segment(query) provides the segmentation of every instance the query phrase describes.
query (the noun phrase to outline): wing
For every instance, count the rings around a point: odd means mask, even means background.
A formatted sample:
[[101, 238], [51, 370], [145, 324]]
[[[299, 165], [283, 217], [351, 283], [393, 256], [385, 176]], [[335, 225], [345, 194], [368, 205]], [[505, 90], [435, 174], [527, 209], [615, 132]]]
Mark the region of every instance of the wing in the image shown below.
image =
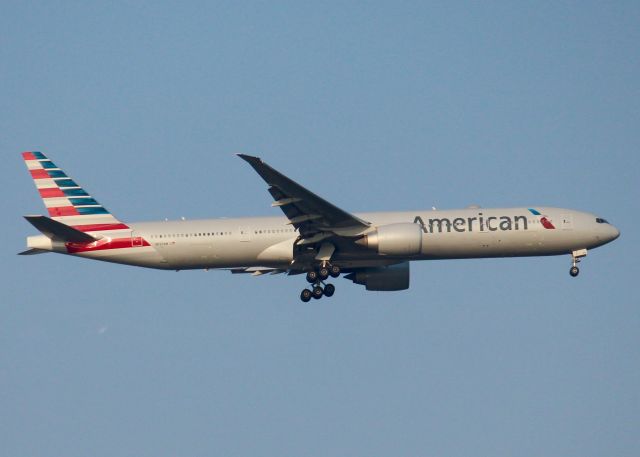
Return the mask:
[[242, 154], [237, 154], [243, 159], [248, 162], [270, 187], [269, 191], [274, 198], [273, 207], [280, 207], [293, 226], [299, 231], [303, 244], [310, 243], [315, 243], [336, 235], [341, 236], [354, 237], [359, 235], [370, 227], [370, 223], [363, 220], [339, 208], [318, 196], [265, 163], [260, 158]]

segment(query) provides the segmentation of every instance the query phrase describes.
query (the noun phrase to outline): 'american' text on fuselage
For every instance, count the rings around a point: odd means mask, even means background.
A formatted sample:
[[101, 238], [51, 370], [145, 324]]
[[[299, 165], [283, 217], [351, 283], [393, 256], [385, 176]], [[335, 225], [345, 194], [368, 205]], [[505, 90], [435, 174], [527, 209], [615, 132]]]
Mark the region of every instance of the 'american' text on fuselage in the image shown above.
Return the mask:
[[447, 218], [428, 218], [426, 224], [420, 216], [416, 216], [413, 222], [420, 225], [424, 233], [449, 232], [469, 232], [478, 231], [482, 232], [487, 231], [495, 231], [528, 230], [528, 221], [526, 216], [492, 216], [485, 218], [481, 212], [477, 217], [459, 217], [451, 219]]

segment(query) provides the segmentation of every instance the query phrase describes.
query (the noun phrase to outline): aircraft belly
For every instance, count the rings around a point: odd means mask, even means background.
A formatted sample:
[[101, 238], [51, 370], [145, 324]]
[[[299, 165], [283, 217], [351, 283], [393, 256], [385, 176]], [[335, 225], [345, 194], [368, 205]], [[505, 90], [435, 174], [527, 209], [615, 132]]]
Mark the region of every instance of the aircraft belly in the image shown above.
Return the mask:
[[152, 268], [165, 269], [170, 268], [167, 262], [164, 258], [157, 250], [150, 246], [136, 247], [79, 253], [71, 254], [75, 256], [108, 262]]
[[531, 230], [526, 232], [489, 232], [467, 233], [446, 233], [426, 234], [423, 242], [422, 259], [443, 259], [522, 256], [549, 255], [561, 254], [570, 251], [569, 236], [552, 236], [540, 230]]
[[199, 243], [189, 244], [177, 244], [157, 247], [173, 269], [225, 268], [232, 268], [250, 266], [287, 266], [291, 260], [282, 255], [282, 250], [277, 250], [274, 258], [259, 255], [272, 247], [272, 243], [255, 241], [249, 242], [230, 241], [226, 242]]

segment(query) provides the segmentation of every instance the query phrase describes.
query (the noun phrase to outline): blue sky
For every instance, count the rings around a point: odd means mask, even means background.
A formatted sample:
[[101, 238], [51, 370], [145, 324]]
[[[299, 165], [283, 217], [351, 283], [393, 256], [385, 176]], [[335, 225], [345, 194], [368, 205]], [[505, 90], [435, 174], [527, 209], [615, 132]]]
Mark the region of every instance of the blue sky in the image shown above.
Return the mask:
[[[3, 2], [0, 6], [0, 148], [4, 158], [3, 179], [12, 191], [0, 203], [5, 214], [0, 313], [0, 441], [7, 456], [252, 456], [521, 455], [637, 456], [640, 451], [640, 316], [635, 289], [639, 253], [640, 97], [640, 5], [636, 2], [389, 2], [345, 3], [265, 2]], [[348, 211], [486, 206], [549, 205], [594, 211], [613, 222], [623, 234], [616, 242], [588, 254], [577, 279], [569, 278], [570, 257], [426, 262], [412, 264], [412, 289], [397, 293], [372, 293], [341, 279], [335, 297], [304, 305], [298, 299], [302, 279], [279, 277], [252, 278], [220, 272], [161, 272], [53, 256], [17, 257], [32, 229], [20, 216], [44, 211], [18, 153], [41, 149], [124, 221], [276, 214], [263, 182], [235, 153], [254, 154]]]

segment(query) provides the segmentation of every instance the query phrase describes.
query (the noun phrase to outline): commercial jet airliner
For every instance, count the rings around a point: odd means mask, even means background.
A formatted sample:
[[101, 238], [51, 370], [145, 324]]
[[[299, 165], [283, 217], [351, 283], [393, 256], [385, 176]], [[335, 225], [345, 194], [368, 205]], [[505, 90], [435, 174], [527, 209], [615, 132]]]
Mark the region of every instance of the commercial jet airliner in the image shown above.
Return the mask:
[[321, 198], [256, 157], [240, 154], [267, 184], [274, 201], [271, 206], [281, 209], [285, 217], [257, 217], [127, 223], [119, 220], [41, 152], [24, 152], [23, 157], [49, 215], [24, 216], [42, 234], [26, 238], [29, 250], [19, 253], [23, 255], [53, 252], [91, 259], [164, 270], [225, 269], [233, 273], [305, 275], [310, 286], [302, 290], [300, 297], [304, 302], [334, 295], [335, 286], [327, 281], [340, 275], [373, 291], [395, 291], [409, 288], [409, 261], [422, 260], [571, 255], [570, 275], [574, 277], [579, 273], [578, 262], [592, 249], [613, 241], [619, 236], [619, 231], [604, 219], [593, 214], [569, 209], [535, 206], [489, 209], [475, 206], [456, 210], [426, 210], [391, 212], [350, 213]]

